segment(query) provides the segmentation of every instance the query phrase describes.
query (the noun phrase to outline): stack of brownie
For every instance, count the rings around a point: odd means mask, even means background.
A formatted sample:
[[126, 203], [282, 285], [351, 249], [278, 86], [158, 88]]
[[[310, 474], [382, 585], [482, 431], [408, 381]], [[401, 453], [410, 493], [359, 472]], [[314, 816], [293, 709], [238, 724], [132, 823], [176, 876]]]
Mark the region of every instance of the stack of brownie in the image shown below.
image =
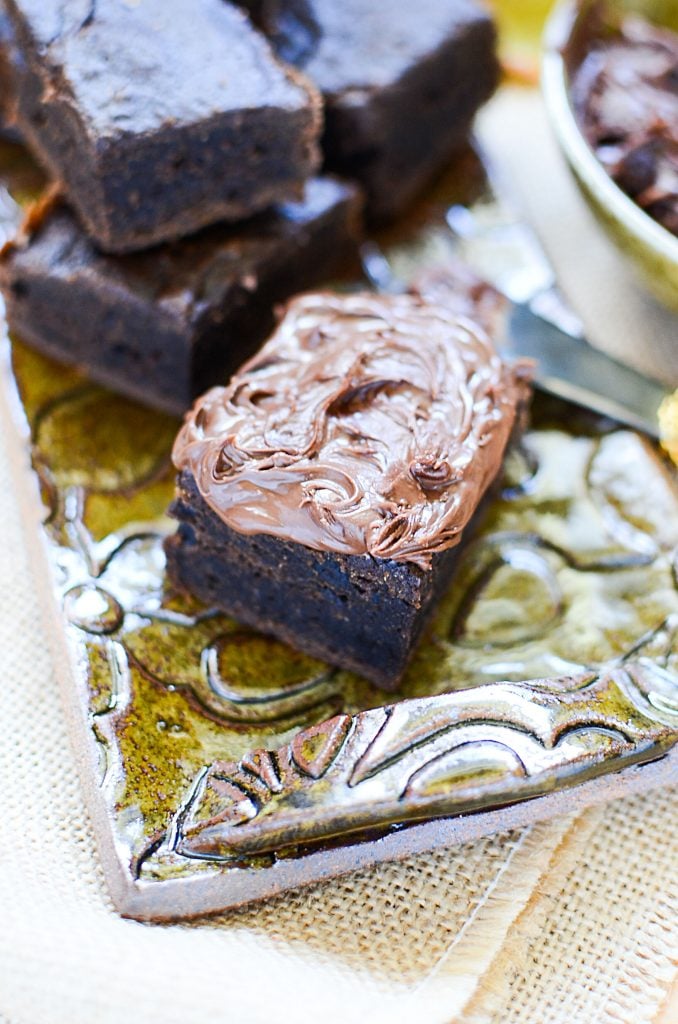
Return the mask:
[[263, 342], [273, 323], [275, 303], [332, 275], [356, 243], [364, 195], [368, 216], [381, 219], [398, 214], [466, 139], [473, 114], [496, 86], [495, 32], [489, 16], [471, 0], [347, 0], [158, 0], [0, 0], [0, 116], [11, 119], [61, 194], [1, 256], [0, 275], [10, 326], [25, 340], [58, 359], [83, 365], [95, 379], [159, 408], [180, 412], [208, 385], [224, 379]]

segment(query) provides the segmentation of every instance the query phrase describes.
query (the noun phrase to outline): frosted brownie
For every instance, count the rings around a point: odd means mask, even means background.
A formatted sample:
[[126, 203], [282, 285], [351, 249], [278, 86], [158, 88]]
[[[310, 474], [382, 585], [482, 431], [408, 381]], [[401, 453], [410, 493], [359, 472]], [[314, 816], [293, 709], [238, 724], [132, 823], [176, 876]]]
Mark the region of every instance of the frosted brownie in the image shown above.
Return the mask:
[[321, 283], [355, 252], [361, 201], [356, 187], [328, 177], [309, 180], [301, 202], [283, 204], [240, 225], [218, 225], [181, 241], [118, 257], [97, 252], [71, 212], [64, 206], [51, 210], [24, 243], [10, 244], [0, 258], [0, 284], [11, 330], [28, 343], [59, 360], [82, 365], [95, 380], [157, 408], [182, 414], [206, 387], [225, 380], [264, 340], [274, 323], [273, 305], [300, 289]]
[[192, 233], [219, 220], [244, 218], [276, 202], [300, 198], [303, 182], [316, 168], [319, 156], [316, 144], [321, 124], [320, 100], [314, 88], [293, 69], [282, 65], [242, 11], [221, 0], [99, 0], [96, 4], [50, 0], [5, 0], [25, 69], [17, 96], [16, 117], [24, 138], [55, 180], [61, 182], [84, 227], [101, 248], [114, 253], [135, 250]]
[[180, 527], [166, 544], [169, 576], [177, 585], [241, 621], [331, 663], [354, 670], [386, 689], [397, 686], [434, 604], [451, 580], [461, 541], [501, 467], [503, 454], [529, 395], [529, 367], [504, 364], [485, 330], [449, 305], [415, 293], [389, 296], [366, 293], [339, 295], [323, 292], [296, 297], [264, 348], [223, 387], [210, 390], [195, 404], [175, 442], [173, 457], [179, 473], [176, 499], [171, 510]]
[[341, 0], [242, 0], [256, 22], [271, 40], [279, 55], [300, 69], [320, 88], [325, 104], [326, 125], [323, 143], [328, 168], [359, 180], [367, 192], [368, 211], [379, 220], [398, 214], [466, 142], [473, 116], [497, 85], [499, 68], [495, 52], [495, 26], [486, 8], [472, 0]]

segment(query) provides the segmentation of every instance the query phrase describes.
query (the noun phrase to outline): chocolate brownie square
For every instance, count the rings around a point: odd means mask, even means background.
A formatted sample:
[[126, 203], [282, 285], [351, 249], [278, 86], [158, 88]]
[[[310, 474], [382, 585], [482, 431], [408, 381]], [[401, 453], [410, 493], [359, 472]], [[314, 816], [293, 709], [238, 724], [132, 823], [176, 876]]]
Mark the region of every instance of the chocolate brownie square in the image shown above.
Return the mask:
[[316, 143], [321, 123], [320, 100], [314, 88], [294, 69], [282, 65], [242, 12], [223, 0], [103, 0], [65, 3], [61, 0], [5, 0], [24, 65], [16, 107], [17, 123], [28, 144], [63, 188], [83, 225], [102, 250], [118, 253], [140, 249], [194, 232], [221, 220], [238, 220], [278, 202], [301, 197], [303, 182], [317, 166], [319, 155]]
[[319, 293], [294, 298], [270, 341], [224, 387], [207, 391], [187, 416], [172, 454], [179, 473], [177, 495], [170, 512], [181, 524], [166, 544], [169, 577], [179, 586], [243, 622], [333, 664], [353, 670], [386, 689], [397, 685], [436, 601], [450, 582], [462, 540], [500, 469], [504, 452], [527, 399], [529, 370], [524, 364], [506, 365], [496, 353], [486, 331], [445, 303], [438, 304], [420, 293], [392, 295]]
[[319, 87], [326, 105], [326, 123], [323, 144], [328, 168], [358, 179], [366, 190], [370, 215], [382, 220], [398, 214], [467, 141], [472, 118], [481, 104], [491, 95], [498, 81], [499, 68], [495, 50], [495, 27], [487, 10], [473, 0], [340, 0], [242, 0], [253, 18], [271, 40], [279, 55], [299, 68]]
[[59, 360], [80, 365], [99, 382], [157, 408], [181, 414], [206, 387], [224, 381], [260, 345], [274, 324], [274, 305], [297, 290], [321, 283], [355, 252], [362, 200], [356, 187], [328, 177], [309, 180], [301, 202], [283, 204], [240, 225], [218, 225], [186, 239], [140, 253], [117, 256], [102, 254], [94, 247], [71, 212], [59, 205], [36, 225], [27, 242], [8, 246], [0, 258], [0, 285], [11, 330], [28, 343]]

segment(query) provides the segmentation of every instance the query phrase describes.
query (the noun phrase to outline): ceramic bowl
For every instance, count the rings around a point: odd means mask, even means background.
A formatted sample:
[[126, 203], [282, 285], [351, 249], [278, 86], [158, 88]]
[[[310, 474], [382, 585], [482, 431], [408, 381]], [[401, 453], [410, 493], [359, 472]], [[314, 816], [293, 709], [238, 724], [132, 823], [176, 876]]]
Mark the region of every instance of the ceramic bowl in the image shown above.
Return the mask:
[[[542, 78], [542, 86], [549, 117], [561, 148], [587, 201], [617, 246], [631, 258], [646, 284], [661, 301], [678, 311], [678, 239], [648, 215], [616, 185], [600, 163], [583, 135], [575, 118], [570, 98], [570, 80], [586, 50], [582, 45], [588, 22], [595, 14], [596, 0], [563, 0], [555, 6], [546, 28]], [[678, 30], [678, 4], [673, 0], [616, 0], [611, 9], [640, 15], [657, 24]]]

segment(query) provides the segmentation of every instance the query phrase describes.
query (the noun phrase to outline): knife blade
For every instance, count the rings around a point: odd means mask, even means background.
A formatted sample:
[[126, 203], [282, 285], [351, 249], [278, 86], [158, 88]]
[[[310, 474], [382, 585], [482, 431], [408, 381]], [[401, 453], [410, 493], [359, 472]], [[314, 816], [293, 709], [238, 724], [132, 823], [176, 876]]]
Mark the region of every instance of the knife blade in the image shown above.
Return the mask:
[[511, 303], [506, 334], [500, 347], [502, 352], [511, 357], [529, 357], [536, 361], [535, 383], [542, 390], [590, 409], [659, 439], [659, 408], [668, 393], [665, 388], [591, 346], [585, 339], [566, 333], [554, 324], [539, 316], [527, 304]]
[[[554, 274], [532, 230], [520, 220], [504, 197], [495, 191], [471, 208], [454, 204], [446, 212], [443, 224], [429, 229], [429, 236], [421, 245], [421, 249], [433, 251], [438, 261], [445, 258], [446, 249], [450, 258], [460, 259], [507, 298], [508, 308], [505, 335], [498, 343], [500, 350], [511, 358], [528, 357], [536, 361], [535, 385], [542, 390], [590, 409], [658, 439], [660, 434], [658, 409], [669, 394], [668, 388], [596, 349], [585, 339], [581, 323], [558, 292]], [[375, 241], [363, 244], [361, 253], [364, 273], [376, 289], [388, 291], [404, 290], [409, 267], [402, 274], [402, 253], [383, 251]]]
[[[586, 340], [581, 323], [559, 293], [554, 273], [532, 229], [521, 220], [501, 192], [495, 175], [490, 172], [493, 195], [476, 213], [464, 206], [452, 205], [446, 212], [445, 223], [456, 238], [460, 256], [478, 273], [492, 282], [510, 301], [505, 337], [500, 347], [507, 356], [533, 358], [536, 363], [535, 383], [542, 390], [588, 408], [658, 439], [660, 434], [658, 412], [669, 393], [667, 388], [594, 347]], [[498, 245], [510, 257], [502, 264], [495, 258]]]

